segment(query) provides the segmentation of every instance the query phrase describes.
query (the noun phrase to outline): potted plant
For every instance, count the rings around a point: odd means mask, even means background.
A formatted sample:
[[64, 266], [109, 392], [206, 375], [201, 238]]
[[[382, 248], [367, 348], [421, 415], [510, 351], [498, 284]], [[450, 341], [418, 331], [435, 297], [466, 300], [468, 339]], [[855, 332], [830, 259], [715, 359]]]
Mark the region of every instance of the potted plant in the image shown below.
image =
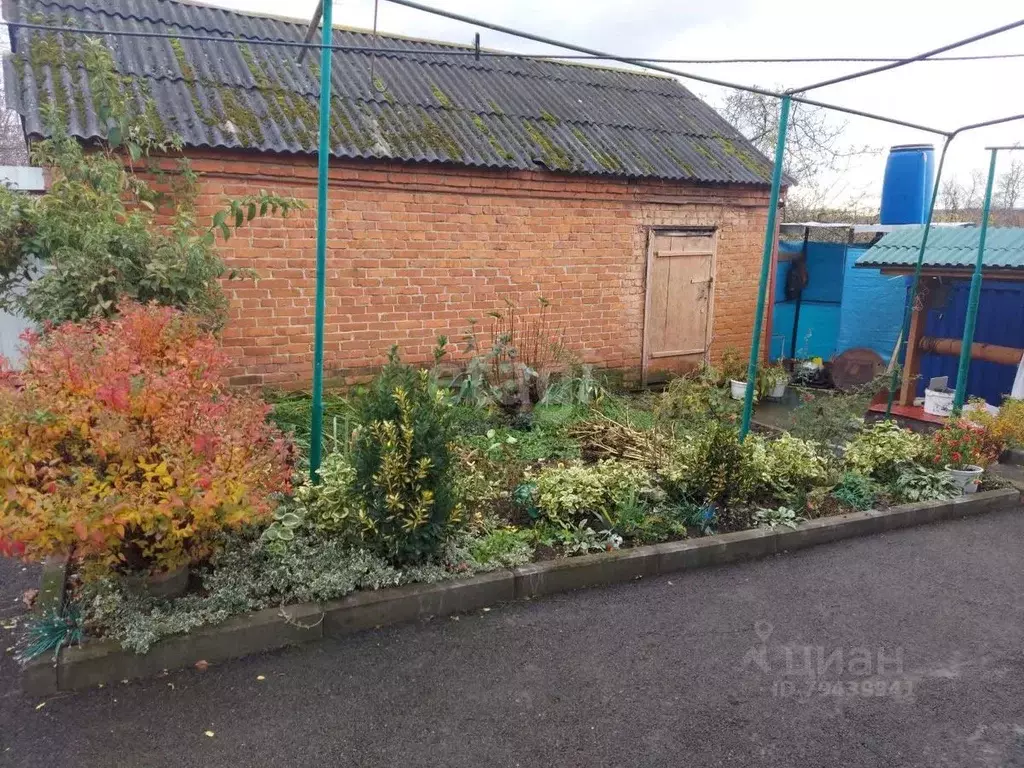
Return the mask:
[[971, 494], [976, 492], [985, 467], [999, 454], [983, 427], [974, 424], [964, 419], [959, 419], [950, 422], [932, 435], [932, 458], [935, 464], [945, 469], [953, 481], [963, 494]]
[[789, 380], [789, 374], [781, 363], [777, 362], [759, 369], [758, 378], [758, 394], [773, 400], [781, 400], [784, 396]]
[[721, 366], [723, 377], [729, 382], [732, 399], [744, 400], [747, 384], [747, 366], [737, 349], [729, 346], [724, 352], [722, 357]]

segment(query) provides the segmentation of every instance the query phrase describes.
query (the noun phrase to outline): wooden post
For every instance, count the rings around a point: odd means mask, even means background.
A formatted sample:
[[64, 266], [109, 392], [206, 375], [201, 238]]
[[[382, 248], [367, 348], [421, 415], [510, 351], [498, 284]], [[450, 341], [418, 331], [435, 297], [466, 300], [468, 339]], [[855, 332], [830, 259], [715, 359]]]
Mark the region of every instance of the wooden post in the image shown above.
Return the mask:
[[922, 278], [921, 286], [916, 298], [909, 327], [899, 400], [899, 404], [903, 406], [912, 406], [915, 397], [917, 380], [919, 375], [921, 355], [920, 342], [924, 332], [928, 308], [928, 295], [934, 287], [935, 278]]

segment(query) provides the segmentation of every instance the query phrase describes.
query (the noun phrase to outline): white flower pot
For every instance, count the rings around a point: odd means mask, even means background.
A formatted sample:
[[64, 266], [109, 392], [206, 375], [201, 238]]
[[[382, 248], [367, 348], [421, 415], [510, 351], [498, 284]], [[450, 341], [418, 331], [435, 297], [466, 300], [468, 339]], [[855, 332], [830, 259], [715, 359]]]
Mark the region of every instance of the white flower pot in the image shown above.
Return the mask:
[[742, 381], [730, 380], [731, 395], [732, 399], [739, 400], [744, 400], [747, 383]]
[[976, 493], [984, 468], [968, 464], [966, 469], [954, 469], [946, 464], [945, 468], [956, 486], [959, 487], [964, 495]]
[[788, 384], [787, 380], [783, 379], [774, 385], [769, 394], [770, 399], [780, 400], [785, 396], [785, 392]]
[[941, 391], [926, 389], [925, 391], [924, 412], [931, 415], [942, 416], [949, 416], [952, 412], [954, 396], [955, 393], [951, 391]]

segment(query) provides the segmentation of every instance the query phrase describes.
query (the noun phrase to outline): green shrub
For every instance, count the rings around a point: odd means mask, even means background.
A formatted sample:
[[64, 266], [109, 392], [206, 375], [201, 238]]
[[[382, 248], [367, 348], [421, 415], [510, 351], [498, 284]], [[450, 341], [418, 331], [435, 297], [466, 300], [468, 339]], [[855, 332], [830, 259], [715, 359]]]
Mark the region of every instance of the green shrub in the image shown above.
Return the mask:
[[876, 482], [867, 476], [853, 472], [845, 472], [840, 481], [831, 492], [832, 496], [844, 504], [855, 509], [863, 511], [871, 508], [875, 505], [879, 495], [879, 488]]
[[610, 529], [628, 541], [638, 544], [646, 544], [662, 542], [670, 539], [685, 538], [687, 534], [687, 521], [692, 510], [685, 506], [660, 503], [656, 493], [634, 491], [623, 496], [614, 510], [614, 517], [610, 522]]
[[686, 439], [677, 441], [667, 453], [658, 470], [660, 479], [671, 500], [701, 507], [711, 504], [719, 507], [720, 523], [727, 528], [733, 522], [725, 510], [742, 505], [750, 500], [761, 482], [761, 476], [753, 460], [750, 444], [740, 443], [736, 427], [718, 422], [709, 422]]
[[[430, 384], [428, 373], [401, 364], [393, 348], [388, 362], [369, 388], [358, 396], [354, 403], [356, 429], [352, 449], [351, 491], [338, 494], [335, 506], [338, 527], [348, 536], [358, 536], [367, 547], [393, 562], [402, 564], [422, 562], [436, 553], [446, 537], [450, 525], [458, 517], [448, 440], [449, 408], [442, 393]], [[348, 473], [338, 464], [339, 473]]]
[[[86, 146], [68, 133], [63, 104], [43, 104], [48, 137], [32, 146], [33, 164], [49, 168], [53, 180], [43, 196], [24, 195], [0, 184], [0, 306], [41, 324], [111, 317], [124, 302], [157, 303], [202, 315], [211, 326], [221, 324], [227, 305], [220, 278], [252, 277], [227, 268], [215, 249], [217, 237], [225, 239], [256, 218], [303, 208], [301, 201], [264, 193], [225, 201], [210, 221], [199, 222], [197, 175], [181, 152], [181, 138], [166, 135], [163, 125], [137, 106], [135, 86], [116, 70], [110, 51], [98, 37], [61, 43], [73, 48], [88, 81], [92, 108], [97, 110], [106, 140]], [[150, 166], [152, 154], [163, 159], [177, 157], [177, 172], [169, 175]], [[153, 173], [161, 183], [153, 185], [136, 167]]]
[[719, 386], [718, 381], [720, 374], [712, 368], [706, 367], [696, 372], [672, 380], [661, 394], [655, 405], [655, 417], [661, 421], [681, 421], [690, 427], [710, 419], [732, 421], [738, 416], [741, 404], [730, 397], [728, 390]]
[[847, 445], [844, 457], [846, 465], [852, 470], [861, 474], [870, 476], [884, 483], [894, 481], [903, 466], [913, 463], [921, 457], [926, 442], [921, 436], [909, 430], [902, 428], [893, 421], [880, 421], [864, 429]]
[[594, 552], [615, 550], [621, 546], [622, 537], [609, 530], [595, 531], [586, 519], [573, 523], [561, 524], [545, 522], [529, 530], [537, 543], [548, 547], [559, 548], [568, 556], [583, 555]]
[[613, 520], [616, 508], [630, 495], [638, 492], [650, 483], [649, 475], [644, 469], [633, 464], [608, 459], [593, 465], [576, 463], [545, 467], [536, 477], [537, 507], [548, 520], [564, 524], [592, 515], [603, 521]]
[[470, 542], [469, 551], [473, 559], [482, 566], [505, 567], [515, 567], [531, 562], [534, 548], [531, 542], [532, 534], [509, 527], [503, 527], [488, 532]]
[[961, 491], [954, 483], [946, 471], [929, 469], [918, 465], [908, 465], [902, 469], [891, 486], [892, 492], [896, 500], [903, 502], [914, 502], [932, 500], [945, 500], [961, 495]]
[[567, 433], [569, 426], [585, 416], [587, 409], [571, 406], [546, 406], [535, 408], [530, 428], [511, 432], [517, 440], [516, 454], [523, 461], [529, 463], [554, 460], [572, 460], [580, 457], [580, 444]]
[[776, 439], [766, 440], [751, 434], [747, 439], [753, 465], [760, 478], [765, 493], [782, 502], [802, 504], [808, 492], [814, 487], [829, 483], [829, 464], [827, 458], [821, 454], [815, 443], [785, 433]]
[[569, 372], [553, 378], [547, 387], [539, 404], [581, 405], [585, 406], [598, 403], [609, 393], [601, 380], [595, 375], [592, 365], [578, 364], [571, 367]]

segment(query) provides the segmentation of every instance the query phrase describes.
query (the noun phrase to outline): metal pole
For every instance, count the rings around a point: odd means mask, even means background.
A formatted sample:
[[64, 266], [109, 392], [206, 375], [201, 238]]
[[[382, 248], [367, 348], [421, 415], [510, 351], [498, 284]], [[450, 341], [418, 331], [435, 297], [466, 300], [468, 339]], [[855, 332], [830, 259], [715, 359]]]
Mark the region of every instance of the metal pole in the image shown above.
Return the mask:
[[[905, 355], [913, 306], [916, 299], [928, 238], [932, 224], [935, 205], [938, 198], [942, 172], [949, 145], [955, 136], [955, 133], [946, 138], [941, 153], [933, 185], [932, 194], [923, 233], [908, 300], [906, 305], [901, 332], [898, 343], [899, 350], [896, 356], [897, 361], [901, 356], [901, 352]], [[888, 395], [887, 399], [886, 418], [890, 417], [896, 389], [899, 382], [900, 370], [899, 366], [893, 366]]]
[[764, 240], [757, 302], [747, 375], [747, 379], [740, 435], [742, 441], [749, 431], [752, 412], [766, 295], [766, 291], [776, 233], [776, 223], [783, 169], [784, 154], [791, 103], [790, 95], [786, 95], [781, 98], [778, 132], [772, 175], [768, 215]]
[[1024, 26], [1024, 18], [999, 27], [930, 50], [917, 55], [868, 69], [855, 72], [821, 81], [806, 86], [791, 89], [795, 92], [803, 93], [812, 90], [881, 72], [924, 60], [943, 52], [960, 47], [1019, 27]]
[[326, 249], [328, 219], [328, 198], [330, 139], [332, 36], [332, 0], [322, 0], [322, 41], [320, 71], [319, 135], [318, 152], [318, 192], [317, 215], [315, 318], [312, 408], [310, 446], [310, 478], [313, 483], [317, 483], [322, 454], [323, 406], [323, 357], [324, 335]]
[[[315, 32], [316, 28], [322, 17], [323, 13], [323, 0], [320, 0], [317, 5], [312, 16], [311, 21], [303, 40], [303, 43], [310, 43]], [[309, 49], [305, 47], [301, 49], [296, 61], [301, 63]]]
[[[789, 354], [790, 360], [796, 360], [796, 356], [798, 340], [799, 320], [802, 303], [802, 298], [803, 288], [801, 287], [797, 294], [795, 302], [793, 323]], [[805, 227], [801, 252], [801, 258], [805, 271], [808, 248], [809, 232], [810, 227]], [[791, 263], [790, 270], [793, 268]]]
[[385, 0], [394, 4], [521, 38], [577, 52], [601, 59], [634, 65], [674, 76], [780, 99], [784, 96], [790, 96], [793, 102], [826, 108], [849, 114], [868, 118], [944, 136], [948, 135], [947, 131], [912, 123], [859, 110], [810, 99], [800, 95], [789, 93], [784, 94], [750, 85], [745, 85], [693, 73], [633, 58], [625, 57], [554, 39], [423, 4], [412, 0]]
[[997, 160], [998, 150], [994, 147], [991, 151], [990, 163], [983, 206], [978, 248], [974, 271], [972, 276], [957, 376], [953, 408], [953, 415], [959, 415], [964, 403], [977, 315], [982, 281], [983, 259], [991, 205], [991, 200]]

